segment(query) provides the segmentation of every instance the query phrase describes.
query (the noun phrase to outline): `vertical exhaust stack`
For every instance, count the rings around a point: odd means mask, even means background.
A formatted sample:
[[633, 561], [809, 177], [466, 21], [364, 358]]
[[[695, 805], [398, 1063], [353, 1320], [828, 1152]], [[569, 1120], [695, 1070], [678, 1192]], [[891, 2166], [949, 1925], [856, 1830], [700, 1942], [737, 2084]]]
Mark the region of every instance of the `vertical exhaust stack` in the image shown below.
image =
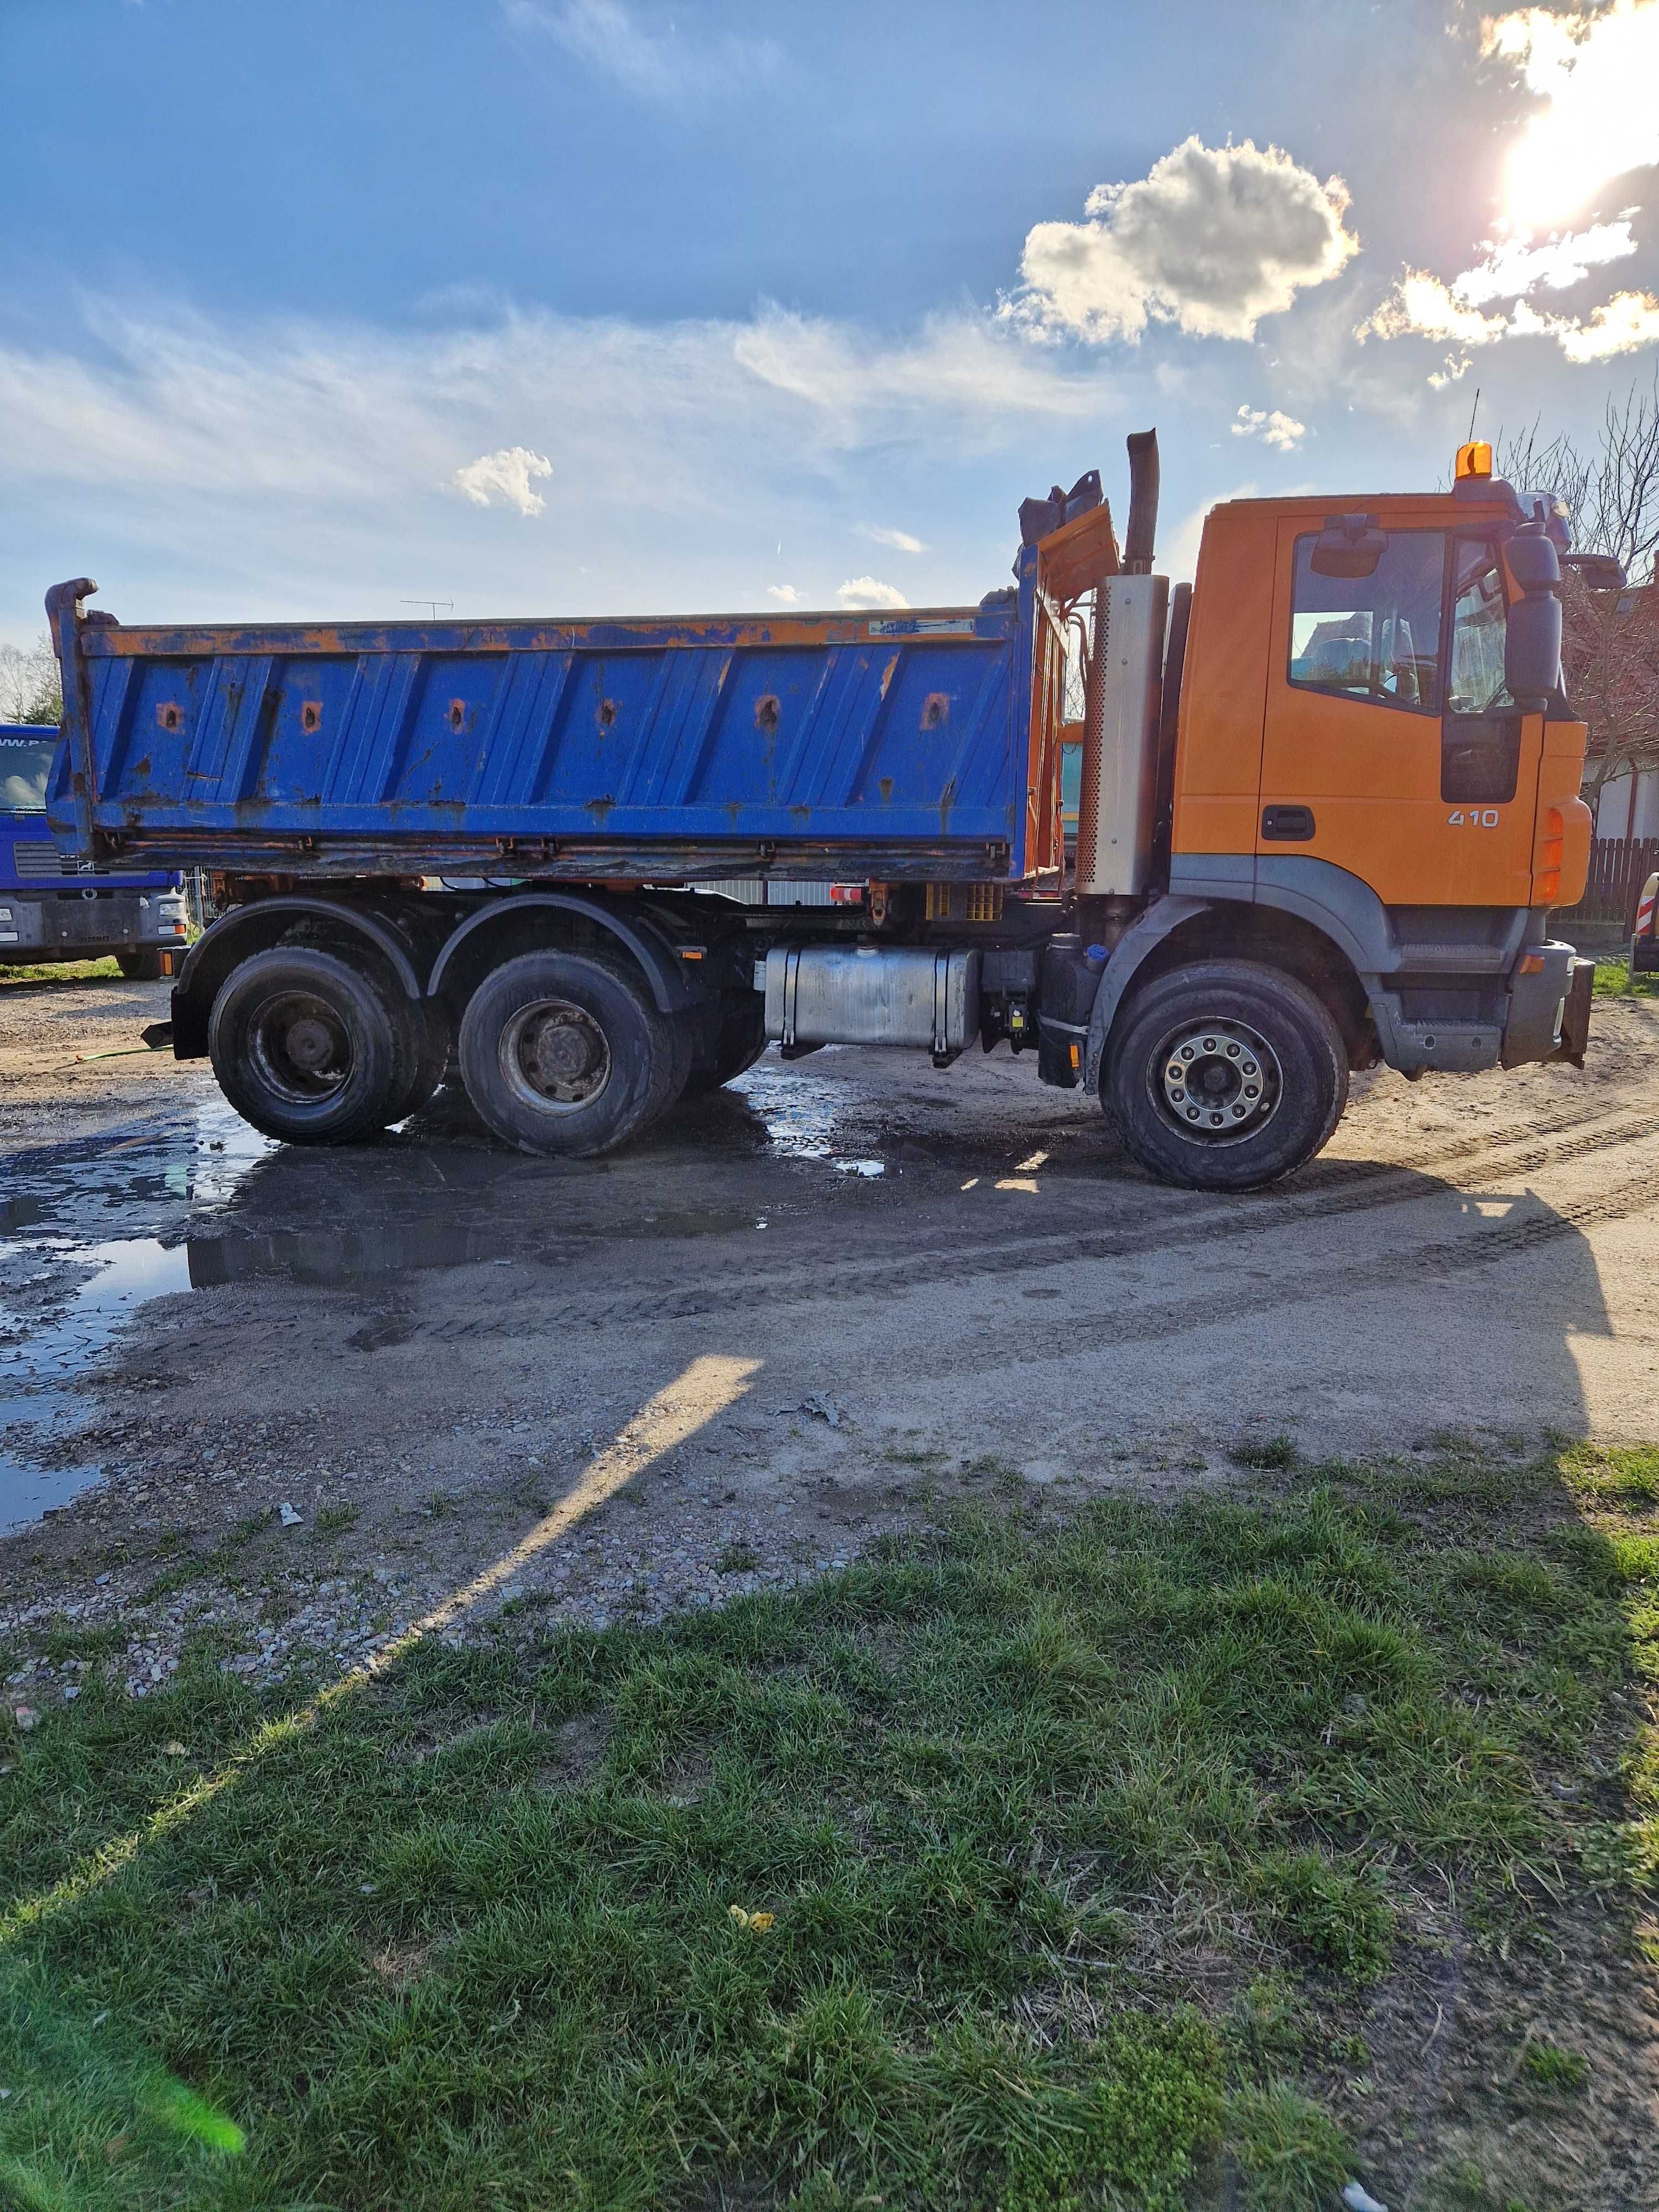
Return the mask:
[[1135, 575], [1150, 574], [1154, 553], [1159, 499], [1160, 475], [1157, 432], [1153, 430], [1130, 434], [1126, 441], [1129, 461], [1130, 497], [1121, 573]]
[[1097, 586], [1085, 702], [1083, 756], [1076, 886], [1079, 897], [1130, 898], [1144, 891], [1151, 879], [1157, 802], [1159, 715], [1168, 592], [1167, 579], [1152, 575], [1160, 483], [1156, 431], [1129, 435], [1130, 501], [1121, 570]]

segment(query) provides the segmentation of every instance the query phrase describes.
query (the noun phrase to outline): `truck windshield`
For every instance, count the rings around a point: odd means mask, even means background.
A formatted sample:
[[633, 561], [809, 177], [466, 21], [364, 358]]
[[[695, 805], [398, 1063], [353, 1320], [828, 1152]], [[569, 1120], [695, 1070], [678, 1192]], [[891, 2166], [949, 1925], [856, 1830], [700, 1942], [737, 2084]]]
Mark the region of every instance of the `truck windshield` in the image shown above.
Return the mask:
[[45, 813], [47, 783], [56, 749], [56, 740], [21, 740], [0, 738], [0, 811], [38, 814]]

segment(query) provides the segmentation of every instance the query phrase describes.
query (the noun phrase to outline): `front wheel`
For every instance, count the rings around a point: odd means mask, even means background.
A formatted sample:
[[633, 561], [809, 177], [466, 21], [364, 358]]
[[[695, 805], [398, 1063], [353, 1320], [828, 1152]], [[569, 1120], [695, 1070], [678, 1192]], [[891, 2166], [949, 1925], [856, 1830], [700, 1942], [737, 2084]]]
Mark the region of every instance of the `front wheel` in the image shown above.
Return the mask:
[[1103, 1081], [1103, 1103], [1116, 1119], [1127, 1149], [1152, 1174], [1168, 1182], [1202, 1189], [1243, 1190], [1269, 1183], [1305, 1164], [1328, 1142], [1347, 1103], [1348, 1054], [1331, 1012], [1310, 988], [1285, 972], [1254, 962], [1208, 961], [1158, 978], [1130, 1000], [1109, 1048]]
[[467, 1005], [459, 1030], [459, 1057], [462, 1079], [473, 1107], [495, 1135], [528, 1152], [586, 1158], [610, 1151], [644, 1129], [672, 1105], [690, 1069], [690, 1043], [683, 1024], [669, 1021], [656, 1008], [641, 978], [603, 956], [547, 950], [522, 955], [487, 975]]

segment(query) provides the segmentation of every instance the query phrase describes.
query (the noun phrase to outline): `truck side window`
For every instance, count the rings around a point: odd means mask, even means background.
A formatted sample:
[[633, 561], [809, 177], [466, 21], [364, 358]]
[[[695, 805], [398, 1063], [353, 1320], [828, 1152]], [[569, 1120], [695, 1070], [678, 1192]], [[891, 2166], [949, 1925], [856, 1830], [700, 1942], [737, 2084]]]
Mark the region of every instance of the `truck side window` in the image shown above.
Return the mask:
[[1322, 576], [1310, 565], [1317, 535], [1303, 536], [1296, 541], [1289, 678], [1293, 685], [1396, 708], [1437, 714], [1440, 711], [1445, 536], [1438, 532], [1392, 532], [1371, 575], [1359, 579]]
[[1462, 543], [1456, 546], [1452, 592], [1452, 631], [1446, 703], [1448, 714], [1477, 714], [1512, 703], [1504, 684], [1505, 607], [1502, 573], [1496, 550], [1489, 543]]

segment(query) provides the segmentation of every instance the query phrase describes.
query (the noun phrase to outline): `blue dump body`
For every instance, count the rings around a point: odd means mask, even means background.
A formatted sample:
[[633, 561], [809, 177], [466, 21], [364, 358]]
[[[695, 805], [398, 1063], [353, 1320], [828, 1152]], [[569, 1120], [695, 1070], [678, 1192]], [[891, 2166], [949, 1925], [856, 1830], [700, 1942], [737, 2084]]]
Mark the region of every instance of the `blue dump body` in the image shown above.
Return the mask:
[[53, 592], [69, 711], [48, 807], [60, 846], [137, 862], [316, 876], [437, 872], [688, 881], [750, 873], [1008, 879], [1056, 864], [1058, 809], [1036, 795], [1056, 779], [1064, 649], [1060, 618], [1032, 548], [1021, 554], [1018, 587], [978, 606], [897, 612], [556, 622], [235, 628], [127, 628], [77, 605], [89, 582]]

